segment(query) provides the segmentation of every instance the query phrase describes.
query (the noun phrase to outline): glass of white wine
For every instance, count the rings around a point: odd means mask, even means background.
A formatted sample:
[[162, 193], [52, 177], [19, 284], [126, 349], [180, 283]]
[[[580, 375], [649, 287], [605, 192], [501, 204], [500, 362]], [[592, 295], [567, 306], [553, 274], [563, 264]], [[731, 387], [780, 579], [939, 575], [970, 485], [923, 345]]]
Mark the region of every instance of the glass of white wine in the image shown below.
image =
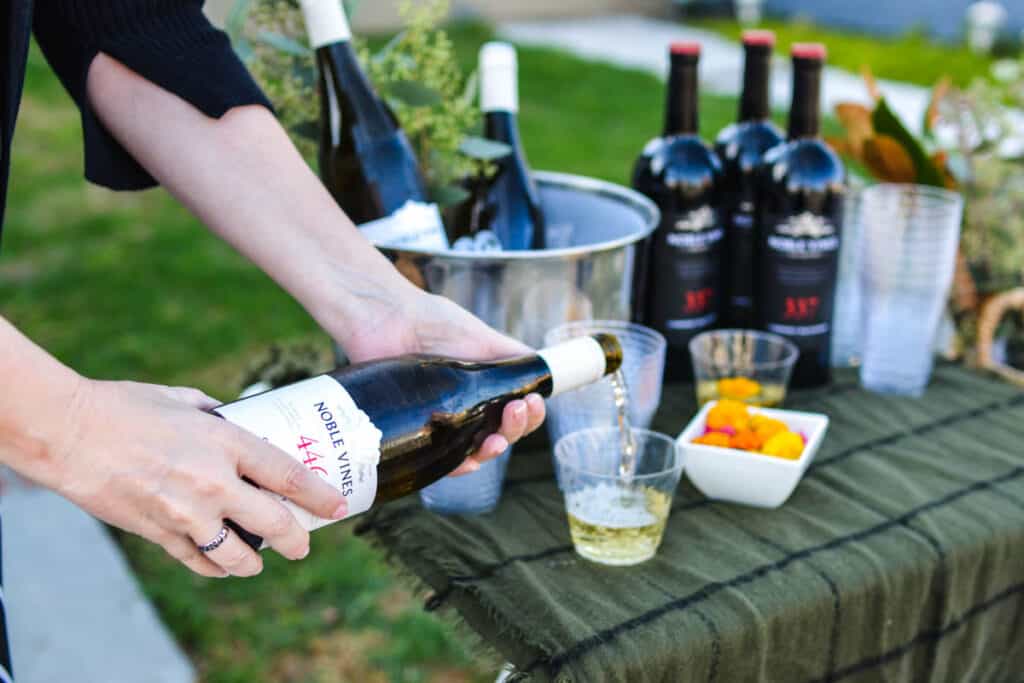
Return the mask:
[[555, 447], [556, 466], [566, 505], [571, 536], [576, 552], [584, 558], [601, 564], [621, 566], [638, 564], [653, 557], [662, 540], [673, 497], [683, 469], [682, 454], [673, 438], [649, 430], [633, 428], [631, 441], [635, 448], [633, 466], [623, 468], [623, 438], [618, 428], [595, 428], [575, 432], [560, 439]]

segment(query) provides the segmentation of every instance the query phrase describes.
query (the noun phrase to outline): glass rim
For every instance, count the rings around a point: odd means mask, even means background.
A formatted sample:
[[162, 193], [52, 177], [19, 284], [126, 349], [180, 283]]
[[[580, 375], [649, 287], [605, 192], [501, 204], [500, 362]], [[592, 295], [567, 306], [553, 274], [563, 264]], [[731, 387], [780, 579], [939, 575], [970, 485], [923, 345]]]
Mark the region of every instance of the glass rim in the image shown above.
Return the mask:
[[643, 337], [653, 341], [656, 347], [667, 347], [667, 339], [657, 330], [641, 324], [623, 320], [600, 320], [581, 320], [561, 323], [547, 330], [544, 335], [545, 345], [547, 346], [557, 342], [552, 337], [557, 334], [560, 338], [562, 333], [575, 330], [600, 332], [604, 330], [622, 330], [638, 337]]
[[942, 212], [949, 206], [962, 207], [964, 202], [963, 194], [940, 187], [907, 183], [877, 183], [864, 188], [859, 195], [861, 203], [858, 210], [864, 212], [875, 210], [869, 200], [876, 195], [898, 195], [920, 197], [928, 202], [917, 208], [918, 212], [925, 215]]
[[[795, 364], [799, 354], [799, 348], [790, 340], [780, 335], [774, 333], [756, 330], [739, 328], [722, 328], [724, 329], [709, 330], [701, 333], [692, 338], [688, 344], [691, 358], [696, 366], [699, 358], [705, 358], [706, 354], [697, 353], [697, 343], [703, 339], [725, 334], [740, 334], [779, 344], [785, 351], [785, 356], [777, 360], [759, 362], [755, 361], [750, 364], [753, 369], [775, 369]], [[722, 364], [708, 363], [714, 367], [720, 367]]]
[[[624, 479], [622, 475], [605, 473], [577, 466], [564, 462], [565, 456], [563, 444], [574, 437], [580, 437], [585, 434], [600, 433], [606, 433], [618, 437], [619, 433], [619, 427], [592, 427], [574, 431], [560, 437], [554, 447], [555, 466], [564, 468], [599, 479], [620, 481]], [[675, 458], [673, 466], [651, 473], [634, 475], [630, 481], [643, 481], [683, 471], [684, 463], [683, 453], [677, 439], [663, 433], [643, 428], [631, 428], [632, 433], [641, 435], [670, 444]]]

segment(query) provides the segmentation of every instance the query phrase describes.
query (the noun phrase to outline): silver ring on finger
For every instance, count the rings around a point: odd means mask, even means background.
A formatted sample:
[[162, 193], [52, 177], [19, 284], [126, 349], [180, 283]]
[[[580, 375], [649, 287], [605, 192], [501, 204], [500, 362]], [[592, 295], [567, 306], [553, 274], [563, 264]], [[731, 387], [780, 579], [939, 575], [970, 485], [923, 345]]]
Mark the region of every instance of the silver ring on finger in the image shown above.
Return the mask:
[[205, 544], [198, 544], [197, 546], [198, 550], [204, 553], [208, 553], [216, 549], [222, 545], [228, 536], [229, 532], [229, 528], [225, 525], [221, 529], [214, 538]]

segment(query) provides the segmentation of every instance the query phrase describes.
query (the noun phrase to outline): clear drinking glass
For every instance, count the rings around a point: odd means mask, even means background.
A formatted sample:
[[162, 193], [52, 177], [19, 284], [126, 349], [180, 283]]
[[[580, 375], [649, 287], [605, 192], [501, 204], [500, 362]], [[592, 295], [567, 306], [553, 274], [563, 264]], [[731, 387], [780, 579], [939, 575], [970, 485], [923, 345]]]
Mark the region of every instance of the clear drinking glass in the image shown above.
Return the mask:
[[851, 185], [844, 203], [842, 231], [834, 309], [832, 322], [831, 363], [833, 367], [851, 367], [860, 365], [863, 348], [862, 300], [862, 290], [860, 270], [860, 259], [862, 244], [862, 234], [860, 217], [861, 187]]
[[456, 477], [445, 477], [420, 491], [421, 502], [427, 509], [440, 514], [485, 514], [495, 509], [500, 499], [504, 480], [512, 450], [511, 446], [499, 457], [483, 463], [478, 471]]
[[[574, 322], [561, 325], [548, 331], [543, 341], [546, 348], [576, 337], [604, 333], [616, 335], [624, 352], [621, 372], [628, 390], [628, 419], [633, 427], [648, 428], [660, 403], [666, 351], [666, 340], [660, 333], [644, 326], [627, 322], [598, 320]], [[619, 420], [613, 380], [607, 377], [598, 382], [548, 400], [546, 423], [551, 443], [556, 443], [563, 436], [584, 428], [618, 426]]]
[[864, 335], [863, 356], [860, 376], [863, 387], [876, 392], [918, 396], [925, 392], [934, 364], [934, 344], [941, 318], [953, 281], [964, 201], [959, 194], [935, 187], [913, 185], [879, 184], [863, 191], [860, 207], [863, 233], [861, 270]]
[[775, 407], [784, 401], [794, 365], [800, 353], [793, 343], [781, 336], [771, 333], [739, 329], [725, 329], [701, 333], [690, 341], [689, 347], [693, 364], [698, 405], [720, 399], [731, 399], [758, 406]]
[[632, 437], [636, 447], [635, 470], [627, 473], [622, 470], [623, 436], [617, 428], [584, 429], [564, 437], [555, 445], [555, 461], [564, 497], [572, 540], [577, 553], [588, 560], [607, 565], [631, 565], [640, 563], [654, 556], [661, 542], [674, 495], [683, 469], [683, 458], [674, 438], [643, 429], [632, 429]]

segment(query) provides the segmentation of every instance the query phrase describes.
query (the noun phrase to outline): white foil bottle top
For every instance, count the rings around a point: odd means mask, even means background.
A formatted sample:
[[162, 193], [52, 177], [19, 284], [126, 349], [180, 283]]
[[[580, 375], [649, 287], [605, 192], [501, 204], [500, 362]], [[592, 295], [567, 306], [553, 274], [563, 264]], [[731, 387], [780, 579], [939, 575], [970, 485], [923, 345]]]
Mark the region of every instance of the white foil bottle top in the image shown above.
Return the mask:
[[492, 41], [484, 44], [480, 51], [479, 58], [480, 82], [480, 106], [483, 112], [501, 111], [518, 113], [518, 95], [517, 54], [515, 48], [509, 43]]
[[340, 0], [300, 0], [301, 7], [310, 41], [311, 47], [315, 49], [334, 43], [350, 41], [352, 36], [349, 24]]
[[606, 359], [604, 350], [599, 342], [591, 336], [576, 338], [542, 350], [537, 353], [546, 363], [552, 375], [552, 388], [551, 397], [573, 390], [600, 380], [606, 373]]

